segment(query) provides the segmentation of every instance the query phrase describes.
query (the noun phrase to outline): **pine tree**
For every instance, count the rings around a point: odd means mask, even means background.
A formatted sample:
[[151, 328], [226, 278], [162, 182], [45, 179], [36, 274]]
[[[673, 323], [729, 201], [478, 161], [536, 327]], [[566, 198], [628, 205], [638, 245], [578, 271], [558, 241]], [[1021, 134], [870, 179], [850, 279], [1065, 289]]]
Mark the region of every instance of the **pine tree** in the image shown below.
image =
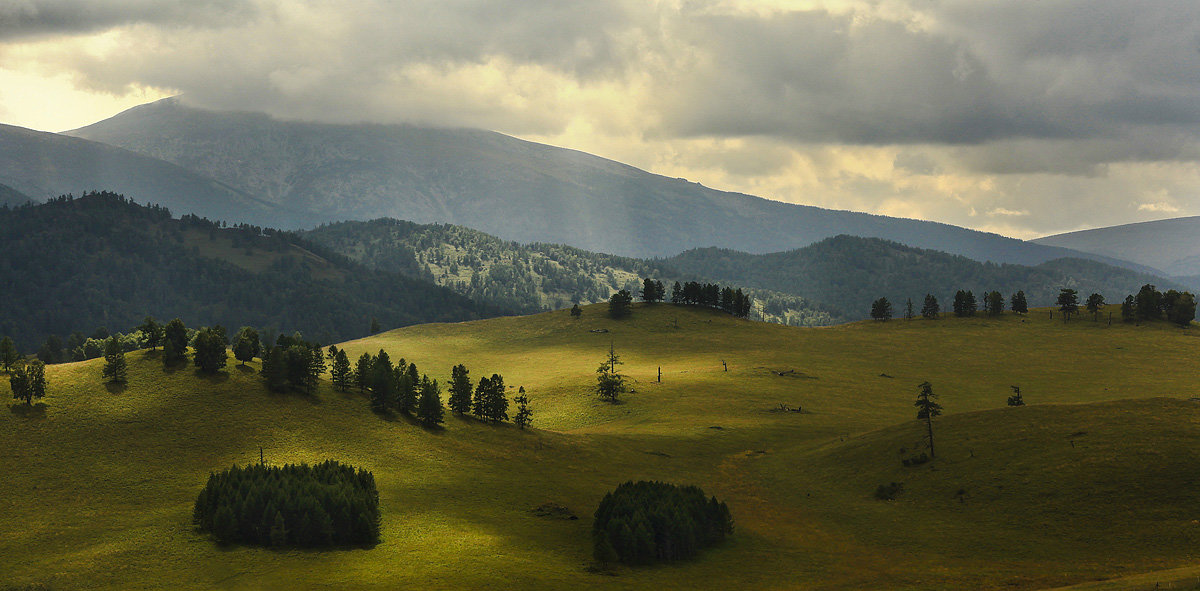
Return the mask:
[[344, 350], [338, 350], [335, 355], [331, 368], [331, 380], [335, 388], [342, 392], [348, 391], [351, 385], [352, 369], [348, 357]]
[[990, 291], [985, 296], [985, 311], [990, 316], [998, 316], [1002, 315], [1004, 306], [1004, 299], [1002, 295], [999, 291]]
[[917, 418], [920, 420], [925, 420], [927, 425], [927, 431], [930, 453], [930, 457], [935, 457], [933, 433], [932, 428], [932, 419], [942, 413], [942, 406], [934, 400], [936, 397], [929, 382], [923, 382], [919, 387], [917, 398], [914, 404], [918, 409]]
[[632, 312], [632, 294], [627, 290], [622, 289], [612, 295], [609, 302], [609, 313], [611, 318], [620, 319], [629, 316]]
[[1087, 310], [1093, 314], [1094, 321], [1098, 321], [1098, 315], [1101, 310], [1106, 305], [1104, 297], [1098, 293], [1093, 293], [1087, 298], [1085, 306]]
[[914, 306], [911, 298], [907, 298], [906, 301], [904, 316], [905, 320], [911, 320], [915, 317], [914, 310]]
[[420, 385], [420, 394], [417, 406], [417, 416], [424, 427], [432, 427], [444, 422], [444, 413], [440, 398], [438, 383], [434, 380], [430, 380], [427, 376], [423, 376]]
[[578, 318], [582, 316], [582, 311], [578, 304], [579, 303], [575, 303], [570, 311], [570, 315], [574, 318]]
[[6, 373], [11, 373], [13, 368], [21, 358], [16, 348], [14, 343], [10, 337], [6, 336], [0, 339], [0, 365]]
[[1056, 302], [1060, 310], [1064, 316], [1064, 320], [1069, 319], [1071, 315], [1075, 314], [1078, 310], [1079, 299], [1077, 290], [1068, 288], [1062, 288]]
[[676, 281], [673, 286], [672, 290], [671, 301], [672, 304], [680, 304], [684, 303], [684, 299], [682, 287], [680, 282]]
[[105, 362], [102, 372], [103, 380], [113, 383], [126, 383], [127, 366], [124, 351], [119, 340], [115, 335], [105, 341], [105, 348], [104, 352]]
[[930, 319], [934, 319], [938, 317], [940, 312], [940, 307], [936, 298], [936, 297], [931, 294], [926, 294], [921, 313], [923, 318]]
[[472, 386], [469, 376], [469, 372], [464, 365], [460, 364], [452, 367], [452, 372], [451, 381], [449, 387], [449, 399], [448, 404], [452, 412], [460, 416], [470, 412], [471, 408]]
[[485, 394], [484, 405], [484, 417], [494, 423], [503, 421], [509, 418], [507, 412], [509, 402], [506, 396], [506, 391], [502, 376], [493, 373], [489, 381], [489, 387]]
[[518, 389], [518, 394], [513, 400], [517, 405], [517, 411], [513, 419], [514, 424], [523, 430], [530, 425], [532, 416], [532, 411], [529, 406], [529, 400], [526, 394], [523, 386]]
[[606, 359], [597, 369], [597, 382], [596, 391], [601, 399], [615, 404], [621, 395], [627, 391], [627, 387], [624, 381], [624, 376], [617, 370], [617, 366], [623, 364], [615, 353], [614, 349], [610, 345], [610, 352]]
[[396, 389], [395, 384], [394, 369], [387, 353], [382, 348], [372, 362], [372, 377], [369, 385], [371, 393], [370, 400], [370, 406], [374, 412], [386, 412], [393, 403]]
[[487, 377], [481, 377], [479, 382], [474, 391], [471, 408], [472, 415], [482, 420], [486, 415], [486, 403], [487, 397], [491, 388], [490, 381]]
[[268, 349], [263, 358], [261, 374], [269, 390], [276, 392], [285, 392], [288, 388], [288, 381], [287, 360], [284, 346], [277, 345]]
[[353, 373], [353, 382], [362, 394], [372, 383], [374, 358], [368, 353], [365, 352], [357, 359]]
[[889, 320], [892, 316], [892, 307], [889, 301], [885, 298], [879, 298], [872, 303], [871, 312], [871, 317], [876, 320], [885, 321]]
[[1018, 290], [1013, 296], [1012, 294], [1010, 308], [1014, 314], [1026, 314], [1028, 311], [1028, 306], [1025, 294], [1022, 290]]

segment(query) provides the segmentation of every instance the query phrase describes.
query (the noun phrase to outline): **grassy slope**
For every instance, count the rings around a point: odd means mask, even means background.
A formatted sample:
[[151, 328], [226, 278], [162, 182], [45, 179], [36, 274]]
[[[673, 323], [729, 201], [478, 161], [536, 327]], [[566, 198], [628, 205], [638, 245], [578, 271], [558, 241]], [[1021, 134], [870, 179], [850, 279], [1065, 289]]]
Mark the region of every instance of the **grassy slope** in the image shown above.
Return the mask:
[[[19, 557], [0, 566], [0, 583], [46, 582], [57, 588], [264, 588], [350, 586], [365, 588], [562, 587], [574, 584], [614, 588], [742, 586], [788, 588], [1041, 588], [1188, 564], [1200, 532], [1194, 470], [1200, 445], [1200, 407], [1186, 400], [1200, 394], [1192, 369], [1197, 333], [1164, 326], [1112, 326], [1080, 320], [1064, 326], [1045, 317], [865, 323], [822, 329], [800, 329], [740, 321], [715, 313], [660, 305], [619, 323], [602, 318], [602, 306], [589, 306], [579, 321], [561, 312], [460, 324], [415, 326], [344, 344], [352, 355], [382, 347], [444, 377], [453, 363], [467, 362], [474, 378], [494, 371], [531, 392], [538, 431], [524, 432], [451, 418], [444, 432], [427, 432], [403, 420], [385, 421], [370, 414], [361, 396], [324, 390], [314, 399], [265, 394], [251, 367], [201, 379], [189, 368], [165, 373], [154, 354], [132, 353], [129, 389], [111, 390], [99, 384], [100, 361], [52, 367], [45, 406], [30, 412], [19, 404], [0, 417], [4, 478], [0, 483], [0, 554]], [[260, 444], [271, 462], [344, 460], [375, 471], [384, 511], [383, 543], [371, 550], [309, 552], [217, 547], [189, 527], [191, 503], [210, 469], [256, 460]], [[733, 541], [685, 565], [619, 571], [615, 577], [588, 574], [590, 513], [605, 491], [630, 477], [692, 482], [729, 501], [738, 525]], [[901, 468], [896, 452], [920, 438], [911, 403], [918, 381], [931, 380], [949, 414], [937, 421], [940, 458], [933, 467]], [[614, 343], [638, 389], [622, 406], [600, 405], [585, 392], [609, 343]], [[548, 522], [527, 512], [547, 500], [568, 505], [581, 520]], [[892, 503], [870, 498], [876, 484], [903, 480], [908, 490]], [[1021, 385], [1030, 408], [1001, 409], [1010, 384]], [[805, 406], [806, 414], [769, 412], [778, 402]], [[772, 372], [794, 368], [805, 377], [781, 377]], [[661, 364], [665, 381], [653, 381]]]

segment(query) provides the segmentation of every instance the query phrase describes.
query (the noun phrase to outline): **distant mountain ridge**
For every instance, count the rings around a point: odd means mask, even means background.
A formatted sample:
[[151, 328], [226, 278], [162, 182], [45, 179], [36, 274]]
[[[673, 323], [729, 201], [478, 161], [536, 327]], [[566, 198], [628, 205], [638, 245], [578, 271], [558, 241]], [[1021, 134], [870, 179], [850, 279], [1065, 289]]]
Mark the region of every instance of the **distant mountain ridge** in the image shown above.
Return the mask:
[[[422, 223], [443, 222], [471, 227], [509, 240], [566, 244], [592, 251], [639, 257], [670, 256], [691, 248], [717, 246], [762, 253], [790, 250], [839, 234], [877, 237], [979, 259], [1032, 265], [1068, 255], [1131, 266], [1123, 262], [939, 223], [796, 205], [712, 189], [681, 179], [668, 178], [582, 152], [548, 146], [482, 130], [425, 128], [408, 125], [336, 125], [275, 120], [263, 114], [208, 111], [187, 107], [174, 97], [131, 109], [116, 116], [68, 133], [166, 160], [278, 205], [314, 213], [311, 223], [389, 217]], [[241, 219], [235, 210], [218, 217]]]
[[905, 300], [911, 298], [918, 314], [925, 294], [930, 293], [937, 297], [944, 311], [948, 310], [954, 294], [959, 289], [973, 290], [977, 297], [985, 291], [1000, 290], [1007, 301], [1017, 289], [1025, 292], [1030, 306], [1048, 306], [1054, 304], [1061, 288], [1078, 289], [1082, 301], [1091, 293], [1101, 293], [1109, 304], [1117, 304], [1145, 284], [1154, 284], [1161, 289], [1186, 289], [1183, 285], [1155, 275], [1146, 274], [1089, 260], [1067, 258], [1050, 261], [1034, 266], [982, 263], [963, 257], [875, 238], [864, 238], [842, 235], [797, 250], [759, 255], [724, 249], [695, 249], [665, 260], [666, 264], [681, 271], [750, 287], [773, 290], [802, 297], [856, 319], [867, 318], [872, 300], [888, 297], [896, 316], [902, 316]]
[[1167, 274], [1180, 277], [1200, 275], [1200, 215], [1155, 221], [1134, 223], [1054, 235], [1036, 239], [1035, 243], [1073, 249], [1127, 260], [1161, 269]]
[[80, 195], [86, 191], [99, 190], [114, 191], [143, 204], [154, 203], [168, 208], [178, 215], [191, 213], [215, 219], [232, 219], [267, 226], [291, 226], [302, 222], [308, 215], [257, 199], [248, 194], [170, 163], [99, 142], [0, 124], [0, 183], [8, 187], [8, 192], [0, 191], [0, 202], [18, 203], [30, 199], [41, 202], [65, 194]]

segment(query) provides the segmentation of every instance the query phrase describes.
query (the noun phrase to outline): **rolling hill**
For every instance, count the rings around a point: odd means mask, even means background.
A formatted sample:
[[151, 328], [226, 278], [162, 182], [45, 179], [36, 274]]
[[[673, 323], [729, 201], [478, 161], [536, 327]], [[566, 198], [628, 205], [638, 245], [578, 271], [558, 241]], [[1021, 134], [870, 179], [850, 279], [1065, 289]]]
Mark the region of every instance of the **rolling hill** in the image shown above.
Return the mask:
[[1195, 216], [1130, 224], [1059, 234], [1036, 239], [1035, 243], [1073, 249], [1128, 260], [1160, 269], [1173, 276], [1186, 277], [1200, 276], [1200, 216]]
[[880, 297], [888, 297], [896, 316], [902, 316], [905, 300], [911, 298], [918, 314], [925, 294], [931, 293], [937, 297], [944, 313], [948, 311], [955, 292], [960, 289], [972, 290], [978, 296], [985, 291], [1000, 290], [1007, 300], [1017, 289], [1024, 290], [1031, 306], [1053, 305], [1061, 288], [1073, 288], [1080, 292], [1081, 301], [1091, 293], [1100, 293], [1111, 303], [1118, 303], [1147, 283], [1166, 289], [1185, 289], [1181, 284], [1160, 277], [1085, 259], [1057, 259], [1034, 266], [982, 263], [961, 256], [911, 247], [880, 239], [838, 236], [801, 249], [786, 252], [758, 255], [724, 249], [696, 249], [662, 261], [669, 267], [721, 281], [800, 296], [849, 318], [859, 319], [867, 317], [872, 301]]
[[[422, 324], [342, 344], [352, 356], [383, 348], [443, 380], [454, 363], [466, 363], [474, 377], [497, 372], [529, 392], [535, 410], [533, 431], [449, 417], [444, 430], [427, 431], [406, 420], [373, 415], [364, 395], [322, 389], [313, 397], [268, 394], [257, 375], [258, 362], [207, 378], [187, 369], [164, 371], [156, 353], [131, 352], [129, 385], [104, 387], [99, 360], [49, 367], [50, 393], [40, 405], [13, 404], [0, 418], [6, 477], [0, 481], [0, 552], [13, 557], [0, 576], [5, 585], [79, 589], [130, 588], [516, 588], [681, 589], [735, 587], [762, 589], [1043, 589], [1193, 565], [1200, 502], [1192, 467], [1200, 458], [1200, 390], [1190, 372], [1197, 333], [1158, 323], [1135, 325], [1047, 321], [1040, 313], [1024, 318], [922, 320], [804, 329], [744, 321], [704, 309], [638, 305], [629, 321], [611, 321], [594, 305], [575, 320], [565, 311], [454, 324]], [[190, 526], [192, 502], [211, 470], [258, 461], [260, 446], [269, 464], [337, 459], [371, 470], [379, 487], [384, 531], [378, 547], [319, 552], [218, 546]], [[736, 524], [732, 539], [687, 563], [600, 573], [589, 570], [591, 513], [605, 493], [630, 478], [697, 484], [729, 504]], [[934, 421], [939, 453], [933, 463], [906, 469], [899, 458], [919, 448], [924, 426], [912, 418], [915, 387], [930, 380], [947, 413]], [[589, 392], [598, 362], [613, 342], [636, 389], [619, 406], [598, 402]], [[567, 507], [578, 520], [540, 518], [531, 510], [547, 502]], [[873, 498], [877, 485], [900, 481], [905, 488], [892, 502]], [[1029, 407], [1004, 407], [1010, 384], [1020, 384]], [[805, 412], [775, 412], [783, 402]]]
[[215, 219], [233, 219], [270, 227], [292, 227], [306, 222], [308, 215], [297, 210], [268, 203], [236, 189], [167, 162], [97, 142], [0, 124], [0, 184], [7, 186], [0, 194], [0, 203], [18, 204], [27, 200], [43, 201], [62, 195], [104, 190], [120, 193], [142, 204], [156, 204], [170, 209], [178, 215], [194, 214]]
[[[529, 142], [496, 133], [477, 130], [429, 128], [406, 125], [337, 125], [275, 120], [264, 114], [208, 111], [187, 107], [176, 97], [137, 107], [69, 134], [121, 147], [170, 162], [283, 207], [314, 212], [312, 223], [392, 217], [421, 223], [444, 222], [471, 227], [508, 240], [565, 244], [593, 251], [640, 257], [674, 255], [690, 248], [716, 246], [761, 253], [794, 249], [839, 234], [885, 238], [910, 245], [958, 254], [982, 261], [1035, 264], [1066, 256], [1102, 257], [937, 223], [796, 205], [710, 189], [682, 179], [668, 178], [585, 153]], [[215, 215], [223, 219], [244, 219], [240, 212], [231, 209]]]
[[117, 194], [104, 193], [0, 210], [0, 275], [8, 279], [0, 283], [0, 334], [13, 337], [22, 351], [33, 351], [49, 334], [65, 335], [102, 326], [113, 331], [125, 331], [141, 323], [146, 314], [166, 320], [178, 315], [190, 326], [222, 323], [232, 331], [243, 325], [287, 331], [298, 330], [323, 343], [367, 334], [374, 317], [386, 328], [423, 322], [466, 320], [501, 313], [502, 309], [480, 304], [424, 280], [363, 267], [292, 234], [251, 226], [229, 227], [193, 216], [173, 218], [165, 209], [138, 205]]
[[[367, 222], [340, 222], [300, 233], [304, 237], [363, 264], [385, 271], [401, 273], [445, 286], [476, 301], [511, 310], [528, 313], [569, 307], [575, 303], [605, 302], [615, 291], [626, 289], [636, 296], [641, 293], [643, 278], [650, 277], [664, 282], [669, 290], [672, 281], [714, 282], [704, 277], [682, 274], [658, 261], [595, 253], [564, 245], [534, 243], [524, 245], [464, 227], [444, 224], [423, 224], [381, 218]], [[762, 289], [748, 290], [755, 303], [750, 317], [799, 326], [827, 325], [858, 317], [834, 313], [801, 297]]]

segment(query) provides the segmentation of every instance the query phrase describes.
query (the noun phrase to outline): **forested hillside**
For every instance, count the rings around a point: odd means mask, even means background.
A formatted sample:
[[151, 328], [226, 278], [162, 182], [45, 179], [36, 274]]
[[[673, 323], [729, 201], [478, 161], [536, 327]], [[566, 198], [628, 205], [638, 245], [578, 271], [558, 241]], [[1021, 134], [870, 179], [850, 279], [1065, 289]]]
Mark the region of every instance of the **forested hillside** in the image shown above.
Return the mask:
[[0, 334], [13, 336], [21, 350], [27, 353], [50, 334], [64, 335], [103, 326], [113, 331], [128, 330], [149, 314], [164, 319], [180, 316], [190, 327], [220, 323], [232, 329], [245, 325], [295, 331], [325, 342], [365, 336], [376, 318], [384, 329], [423, 322], [466, 320], [502, 312], [495, 307], [481, 306], [449, 290], [409, 276], [368, 269], [293, 234], [246, 225], [230, 227], [190, 215], [175, 220], [165, 208], [138, 205], [115, 193], [96, 193], [77, 198], [57, 198], [45, 204], [0, 209], [0, 301]]
[[[443, 224], [424, 225], [388, 218], [365, 222], [346, 222], [322, 226], [301, 235], [359, 262], [386, 271], [431, 280], [479, 302], [526, 313], [570, 307], [574, 303], [592, 303], [607, 300], [614, 292], [624, 289], [639, 295], [644, 277], [651, 277], [670, 285], [675, 281], [708, 281], [700, 274], [684, 274], [661, 262], [591, 252], [568, 246], [539, 243], [524, 245], [465, 227]], [[756, 303], [750, 317], [768, 321], [803, 326], [827, 325], [846, 319], [797, 296], [760, 289], [747, 290]]]
[[837, 236], [805, 248], [786, 252], [758, 255], [724, 249], [696, 249], [665, 260], [667, 264], [682, 271], [754, 288], [774, 290], [807, 298], [851, 318], [866, 318], [874, 298], [889, 298], [899, 316], [908, 297], [919, 311], [925, 293], [930, 293], [939, 299], [944, 310], [957, 289], [971, 290], [978, 294], [984, 291], [999, 290], [1007, 297], [1018, 289], [1025, 292], [1030, 306], [1052, 305], [1061, 288], [1074, 288], [1082, 294], [1100, 293], [1111, 303], [1118, 303], [1128, 294], [1137, 293], [1140, 286], [1149, 283], [1164, 289], [1182, 287], [1164, 278], [1081, 259], [1058, 259], [1035, 266], [983, 263], [961, 256], [911, 247], [881, 239]]

